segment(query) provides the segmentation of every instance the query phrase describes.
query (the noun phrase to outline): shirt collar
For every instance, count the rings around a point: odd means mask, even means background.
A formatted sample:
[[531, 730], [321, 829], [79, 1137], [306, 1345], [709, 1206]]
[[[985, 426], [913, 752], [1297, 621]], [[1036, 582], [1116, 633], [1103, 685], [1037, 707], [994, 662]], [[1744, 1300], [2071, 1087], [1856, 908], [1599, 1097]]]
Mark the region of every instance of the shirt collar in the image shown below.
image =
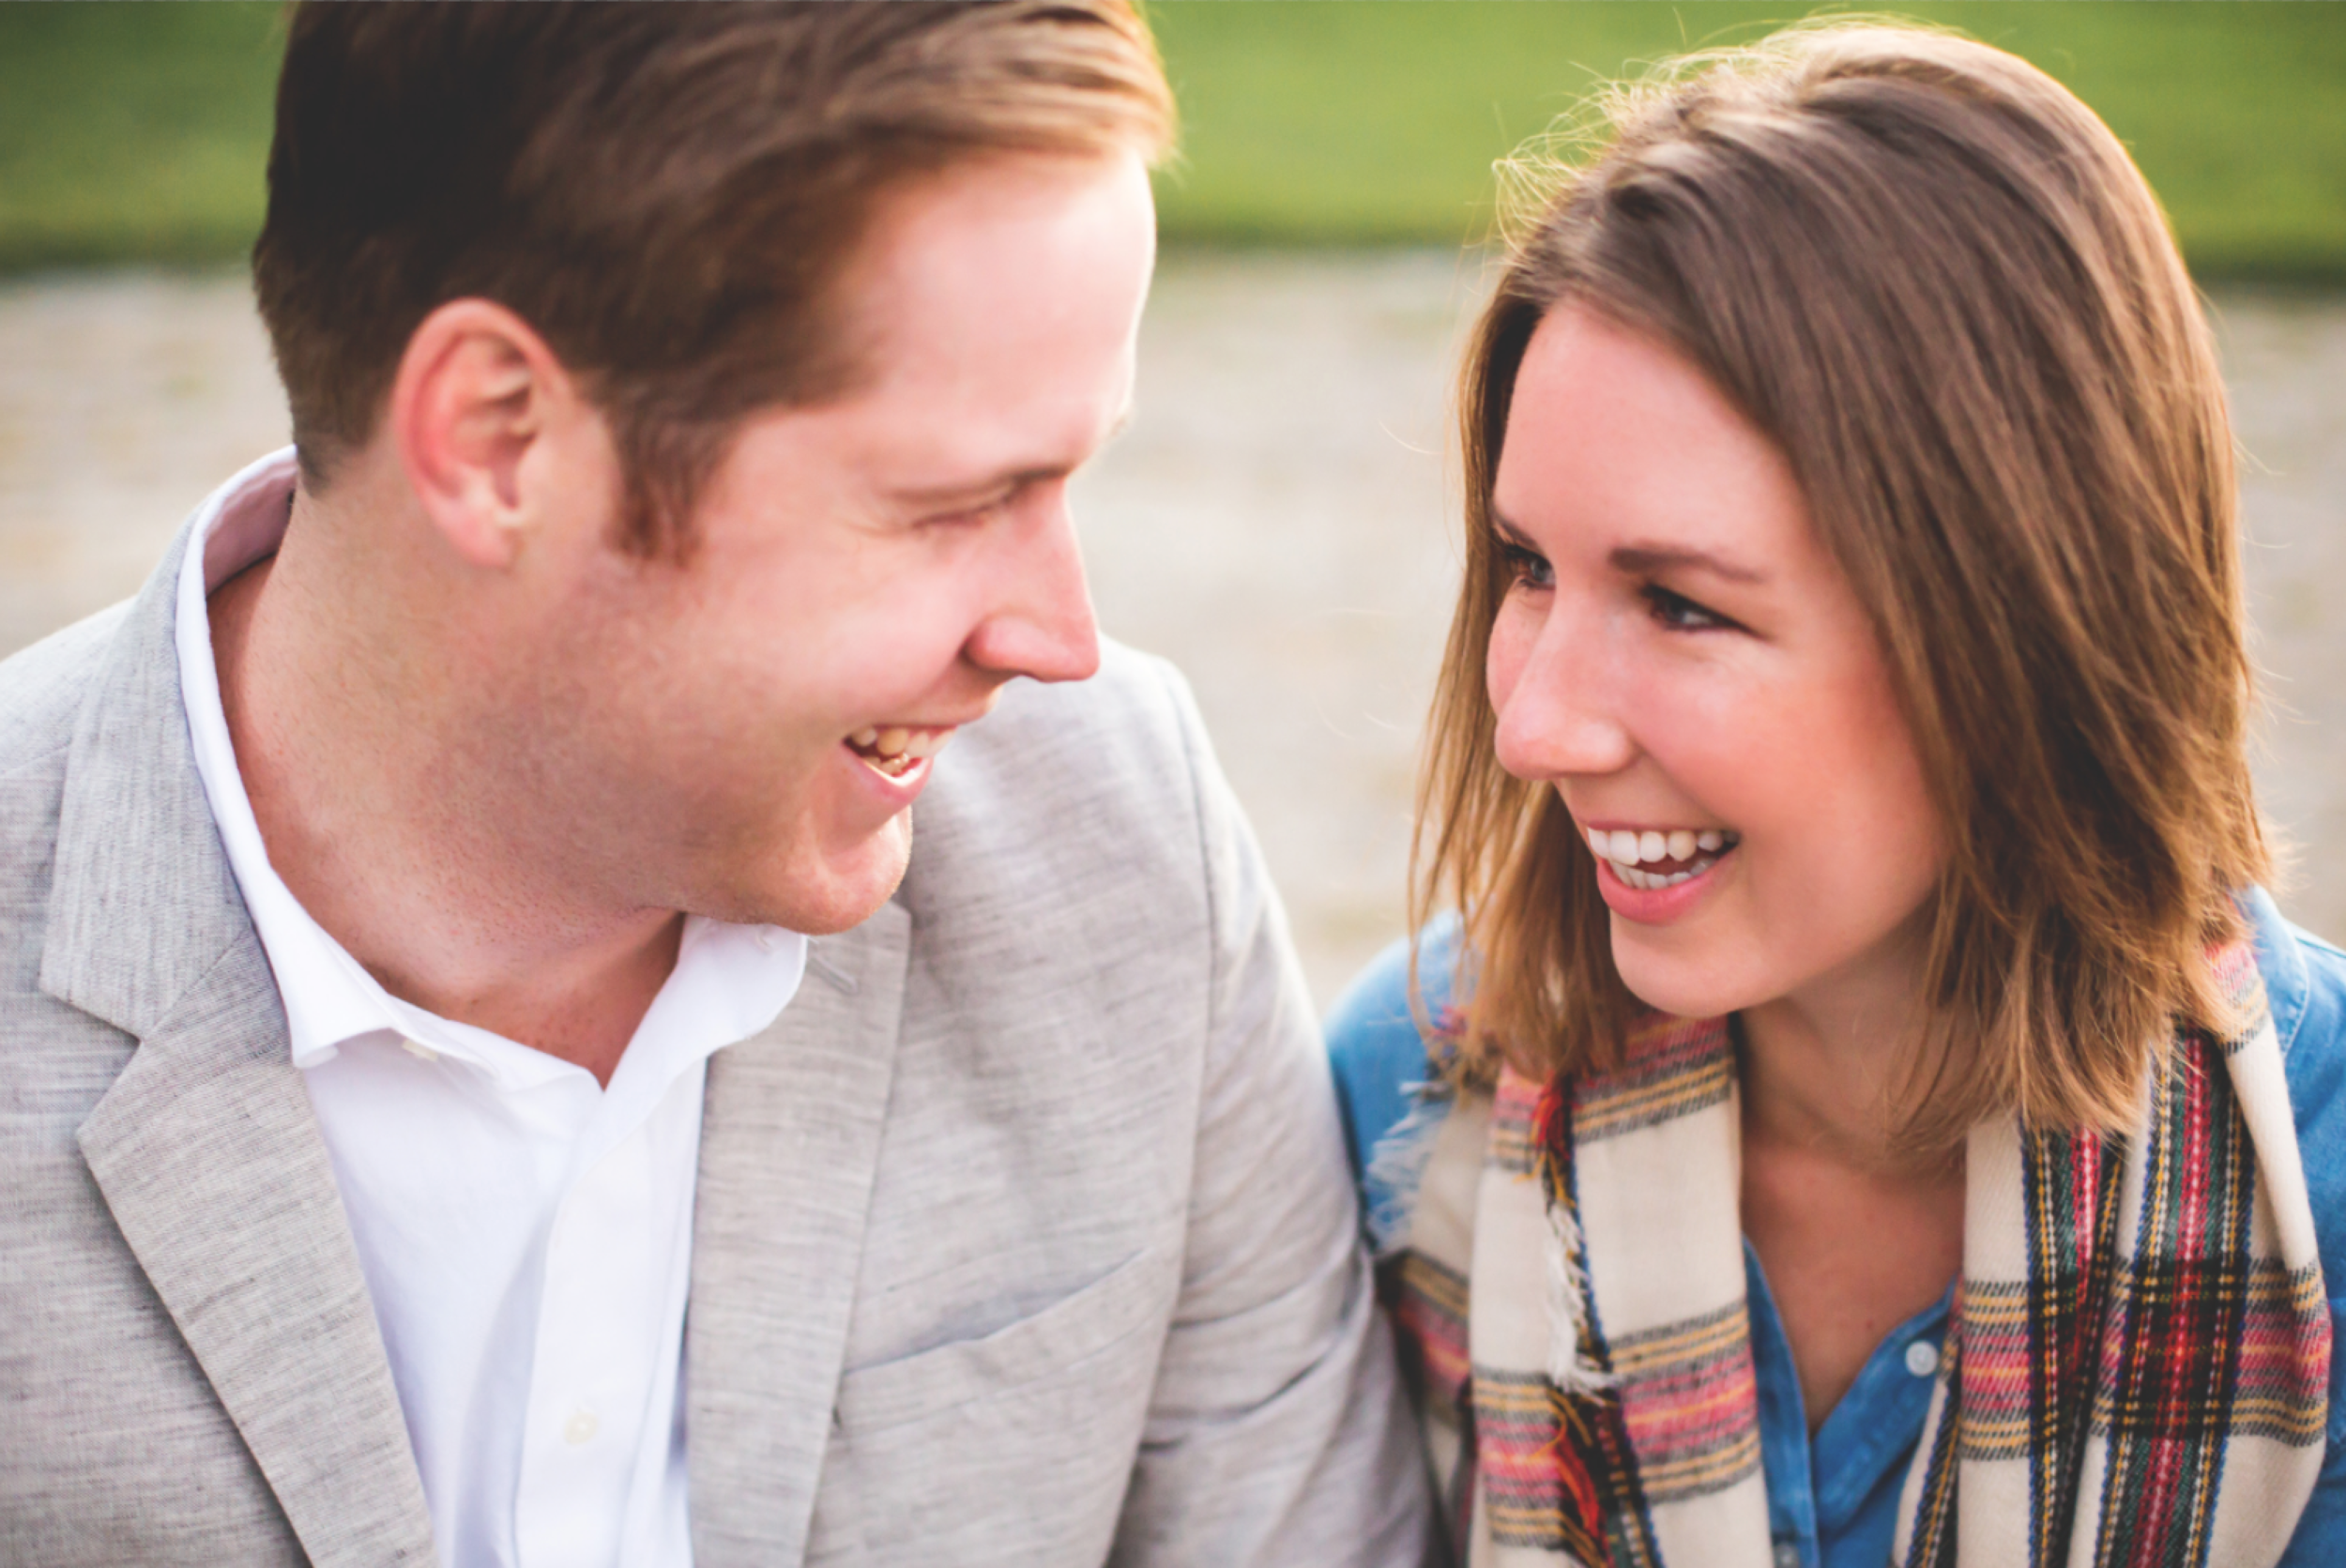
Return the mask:
[[[293, 1064], [305, 1070], [333, 1059], [340, 1048], [370, 1036], [397, 1037], [482, 1068], [503, 1088], [524, 1088], [584, 1071], [485, 1029], [438, 1016], [392, 996], [307, 913], [273, 869], [240, 775], [224, 715], [209, 629], [207, 595], [236, 574], [277, 550], [289, 521], [297, 473], [294, 451], [288, 448], [247, 466], [199, 508], [178, 581], [175, 632], [179, 676], [197, 769], [229, 860], [286, 1009]], [[687, 918], [676, 965], [628, 1047], [636, 1073], [649, 1067], [662, 1078], [769, 1026], [794, 996], [804, 969], [805, 936], [777, 927], [735, 925], [693, 916]]]

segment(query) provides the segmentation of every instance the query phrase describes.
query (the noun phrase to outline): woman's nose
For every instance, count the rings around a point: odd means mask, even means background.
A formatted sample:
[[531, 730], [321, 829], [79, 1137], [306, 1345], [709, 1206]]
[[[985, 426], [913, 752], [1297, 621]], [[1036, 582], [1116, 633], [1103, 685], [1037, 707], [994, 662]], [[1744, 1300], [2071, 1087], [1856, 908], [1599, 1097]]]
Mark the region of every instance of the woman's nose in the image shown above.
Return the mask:
[[1503, 644], [1501, 628], [1495, 628], [1491, 654], [1491, 693], [1498, 719], [1495, 741], [1497, 759], [1511, 773], [1529, 780], [1554, 781], [1568, 776], [1606, 775], [1626, 767], [1635, 755], [1635, 742], [1621, 708], [1601, 628], [1587, 618], [1552, 610], [1536, 628], [1516, 628], [1514, 647]]

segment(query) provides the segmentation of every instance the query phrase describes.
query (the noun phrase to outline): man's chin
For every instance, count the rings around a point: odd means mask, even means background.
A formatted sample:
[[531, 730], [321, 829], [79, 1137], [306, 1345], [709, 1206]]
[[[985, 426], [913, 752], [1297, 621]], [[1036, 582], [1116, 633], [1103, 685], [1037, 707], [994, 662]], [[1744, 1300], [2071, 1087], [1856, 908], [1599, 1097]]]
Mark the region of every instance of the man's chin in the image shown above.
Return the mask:
[[905, 813], [847, 851], [792, 855], [763, 886], [744, 890], [736, 913], [717, 917], [739, 923], [768, 924], [815, 936], [833, 935], [862, 924], [894, 895], [908, 865], [911, 830], [909, 813]]

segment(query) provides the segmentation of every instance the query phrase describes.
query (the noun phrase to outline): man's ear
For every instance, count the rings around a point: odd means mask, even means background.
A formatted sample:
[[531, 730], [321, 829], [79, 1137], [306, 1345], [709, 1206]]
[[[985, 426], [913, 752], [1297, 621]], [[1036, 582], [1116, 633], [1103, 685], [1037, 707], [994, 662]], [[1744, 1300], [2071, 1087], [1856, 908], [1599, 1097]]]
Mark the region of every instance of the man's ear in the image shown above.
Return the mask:
[[489, 300], [469, 297], [443, 304], [429, 314], [411, 336], [393, 381], [387, 415], [402, 466], [418, 500], [459, 556], [476, 566], [499, 571], [515, 561], [531, 529], [543, 521], [543, 475], [549, 436], [585, 411], [576, 383], [540, 336], [516, 313]]

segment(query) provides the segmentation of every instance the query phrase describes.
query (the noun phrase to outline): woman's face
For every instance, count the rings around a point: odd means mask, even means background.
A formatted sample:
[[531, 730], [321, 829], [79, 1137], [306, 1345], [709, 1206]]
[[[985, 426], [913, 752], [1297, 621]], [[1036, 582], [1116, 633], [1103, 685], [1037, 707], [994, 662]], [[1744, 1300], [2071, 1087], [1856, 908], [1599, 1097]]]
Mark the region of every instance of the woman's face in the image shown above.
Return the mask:
[[1672, 1014], [1704, 1017], [1815, 995], [1819, 986], [1912, 987], [1918, 915], [1944, 861], [1943, 834], [1871, 627], [1851, 587], [1814, 534], [1803, 495], [1784, 457], [1676, 353], [1576, 306], [1558, 307], [1537, 327], [1519, 371], [1493, 493], [1499, 547], [1515, 572], [1493, 630], [1486, 666], [1501, 764], [1519, 778], [1553, 784], [1596, 858], [1618, 969], [1635, 996]]

